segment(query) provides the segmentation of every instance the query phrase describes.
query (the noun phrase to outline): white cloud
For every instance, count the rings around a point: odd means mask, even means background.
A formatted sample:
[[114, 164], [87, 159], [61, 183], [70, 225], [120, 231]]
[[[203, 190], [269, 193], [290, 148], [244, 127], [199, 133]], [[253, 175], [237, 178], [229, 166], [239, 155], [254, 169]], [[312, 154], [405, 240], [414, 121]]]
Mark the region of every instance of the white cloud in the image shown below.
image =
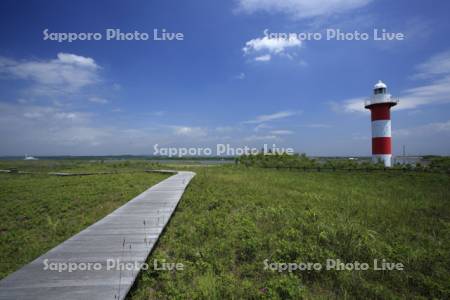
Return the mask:
[[207, 129], [205, 128], [199, 127], [179, 126], [172, 126], [172, 127], [174, 134], [181, 136], [192, 137], [205, 137], [207, 134]]
[[157, 117], [161, 117], [165, 115], [167, 113], [163, 111], [154, 111], [152, 115]]
[[274, 130], [270, 131], [271, 134], [276, 135], [290, 135], [294, 133], [293, 131], [289, 130]]
[[216, 132], [224, 134], [224, 133], [227, 134], [232, 132], [236, 130], [237, 129], [231, 126], [218, 126], [220, 127], [216, 127], [215, 130]]
[[364, 108], [364, 98], [350, 98], [352, 99], [348, 99], [340, 101], [330, 101], [329, 104], [332, 110], [337, 113], [369, 113], [367, 112], [369, 111]]
[[353, 133], [352, 135], [352, 139], [358, 141], [366, 141], [371, 140], [371, 137], [370, 137], [366, 135], [362, 135], [359, 133]]
[[86, 86], [99, 82], [99, 78], [98, 71], [100, 68], [92, 58], [66, 53], [58, 53], [56, 59], [48, 60], [17, 60], [0, 57], [0, 73], [12, 78], [25, 80], [29, 80], [34, 83], [33, 92], [40, 94], [71, 92], [77, 91]]
[[423, 85], [413, 88], [408, 89], [402, 92], [400, 96], [400, 102], [397, 109], [414, 109], [419, 106], [425, 105], [434, 104], [450, 103], [450, 74], [444, 77]]
[[[418, 86], [403, 90], [399, 94], [400, 101], [398, 105], [393, 108], [396, 110], [402, 110], [415, 109], [420, 106], [434, 104], [450, 103], [450, 50], [431, 57], [430, 59], [416, 67], [418, 73], [412, 76], [413, 78], [426, 80], [426, 82]], [[350, 113], [357, 112], [368, 112], [364, 107], [364, 102], [365, 98], [361, 97], [344, 100], [337, 102], [330, 102], [332, 110], [339, 112], [346, 112]]]
[[362, 7], [371, 2], [371, 0], [237, 0], [238, 5], [237, 10], [246, 13], [264, 12], [271, 13], [282, 13], [298, 19], [322, 16], [328, 16], [345, 12]]
[[450, 132], [450, 120], [449, 120], [445, 122], [437, 122], [428, 124], [424, 127], [426, 128], [436, 132]]
[[[47, 106], [11, 104], [0, 102], [0, 134], [1, 138], [8, 141], [8, 145], [0, 149], [3, 153], [9, 150], [10, 151], [17, 154], [21, 152], [20, 149], [27, 152], [25, 148], [44, 147], [50, 152], [52, 147], [67, 146], [71, 146], [78, 143], [85, 147], [94, 143], [97, 137], [101, 136], [112, 135], [113, 133], [101, 128], [96, 128], [89, 125], [90, 121], [90, 113], [74, 111], [64, 111], [57, 107]], [[8, 149], [8, 147], [14, 147], [14, 152]]]
[[259, 141], [263, 141], [276, 140], [279, 138], [275, 135], [269, 135], [263, 136], [251, 135], [253, 136], [249, 136], [245, 138], [244, 137], [244, 141], [248, 142]]
[[17, 102], [21, 104], [28, 104], [33, 102], [33, 99], [28, 99], [21, 98], [17, 99]]
[[266, 55], [258, 56], [254, 58], [255, 61], [266, 62], [271, 60], [271, 58], [272, 58], [270, 54], [268, 54]]
[[[401, 91], [399, 97], [400, 101], [398, 105], [393, 108], [395, 110], [403, 110], [416, 109], [416, 108], [424, 105], [437, 104], [450, 103], [450, 76], [445, 77], [420, 86]], [[357, 113], [368, 113], [368, 110], [364, 108], [364, 98], [354, 98], [336, 102], [330, 102], [332, 110], [336, 112]]]
[[287, 48], [300, 47], [302, 42], [296, 36], [292, 36], [288, 38], [270, 38], [266, 36], [262, 38], [258, 38], [247, 41], [245, 46], [242, 51], [245, 53], [267, 51], [270, 53], [277, 54], [284, 52]]
[[450, 103], [450, 50], [446, 51], [433, 56], [429, 59], [416, 67], [417, 72], [412, 78], [430, 80], [431, 81], [413, 88], [406, 89], [400, 93], [400, 103], [396, 109], [413, 109], [423, 105], [435, 104]]
[[264, 123], [261, 123], [257, 125], [254, 129], [255, 132], [258, 132], [264, 129], [269, 129], [273, 127], [271, 126], [270, 126]]
[[281, 119], [293, 116], [298, 114], [301, 112], [289, 111], [281, 111], [272, 114], [266, 115], [260, 115], [258, 116], [254, 119], [247, 121], [244, 122], [244, 124], [257, 124], [270, 121]]
[[244, 80], [246, 77], [245, 73], [241, 73], [237, 75], [233, 78], [239, 80]]
[[109, 101], [107, 99], [99, 97], [93, 96], [94, 97], [90, 97], [89, 100], [91, 102], [101, 104], [107, 104]]
[[103, 145], [105, 138], [114, 138], [116, 134], [113, 129], [107, 128], [98, 128], [90, 126], [72, 126], [60, 131], [55, 131], [51, 137], [50, 141], [55, 144], [67, 146], [77, 146], [81, 145], [84, 147], [94, 147], [98, 146]]
[[148, 117], [162, 117], [166, 115], [166, 112], [161, 110], [162, 111], [150, 111], [142, 113], [143, 116]]
[[92, 58], [80, 56], [74, 54], [62, 53], [58, 53], [57, 56], [58, 58], [57, 62], [68, 64], [77, 65], [84, 67], [90, 68], [94, 68], [94, 69], [98, 68], [98, 66]]
[[[28, 119], [39, 119], [51, 117], [55, 112], [56, 111], [52, 108], [48, 107], [42, 107], [34, 106], [30, 107], [24, 107], [22, 116]], [[2, 107], [3, 110], [6, 107]]]
[[315, 123], [311, 124], [307, 124], [306, 127], [311, 128], [331, 128], [331, 126], [327, 124], [318, 123]]
[[33, 105], [26, 105], [15, 103], [0, 102], [0, 139], [8, 142], [0, 144], [0, 155], [21, 155], [25, 153], [36, 155], [62, 155], [66, 154], [77, 155], [137, 154], [150, 153], [154, 143], [167, 144], [179, 140], [178, 136], [174, 135], [171, 128], [165, 127], [133, 128], [128, 128], [123, 125], [115, 126], [114, 122], [106, 124], [104, 120], [100, 122], [89, 113], [80, 111], [70, 110], [55, 106]]
[[252, 55], [254, 61], [261, 62], [267, 62], [272, 60], [273, 56], [285, 57], [292, 60], [297, 55], [292, 51], [299, 48], [302, 46], [302, 42], [298, 38], [297, 36], [291, 36], [287, 38], [270, 38], [267, 36], [261, 37], [263, 38], [258, 38], [247, 41], [242, 49], [245, 55]]
[[244, 55], [254, 55], [254, 60], [260, 62], [267, 62], [271, 60], [273, 56], [277, 56], [284, 57], [289, 59], [293, 59], [296, 53], [290, 54], [288, 51], [296, 49], [301, 47], [302, 43], [297, 36], [291, 36], [287, 38], [270, 38], [267, 36], [265, 36], [261, 38], [256, 38], [246, 42], [245, 46], [242, 49]]
[[68, 120], [74, 122], [81, 122], [86, 120], [89, 115], [88, 113], [76, 112], [55, 112], [54, 117], [58, 120]]
[[88, 119], [90, 115], [89, 113], [72, 111], [64, 111], [56, 107], [49, 106], [29, 105], [19, 105], [3, 103], [0, 102], [0, 114], [4, 120], [12, 119], [17, 120], [21, 119], [24, 122], [34, 122], [37, 124], [44, 122], [48, 124], [51, 123], [56, 125], [64, 122], [72, 124], [77, 123], [84, 123]]
[[450, 133], [450, 120], [449, 120], [445, 122], [436, 122], [423, 125], [412, 128], [407, 128], [395, 130], [393, 132], [393, 136], [398, 137], [402, 137], [413, 136], [417, 137], [422, 136], [426, 136], [431, 134], [442, 133]]
[[418, 73], [412, 77], [422, 79], [425, 78], [429, 78], [438, 75], [450, 74], [450, 49], [449, 51], [443, 52], [435, 55], [425, 62], [421, 64], [416, 67]]
[[397, 109], [414, 109], [419, 106], [433, 104], [450, 103], [450, 50], [446, 51], [433, 56], [429, 59], [416, 67], [417, 72], [412, 78], [421, 79], [427, 79], [431, 81], [416, 87], [405, 90], [400, 95], [401, 102]]

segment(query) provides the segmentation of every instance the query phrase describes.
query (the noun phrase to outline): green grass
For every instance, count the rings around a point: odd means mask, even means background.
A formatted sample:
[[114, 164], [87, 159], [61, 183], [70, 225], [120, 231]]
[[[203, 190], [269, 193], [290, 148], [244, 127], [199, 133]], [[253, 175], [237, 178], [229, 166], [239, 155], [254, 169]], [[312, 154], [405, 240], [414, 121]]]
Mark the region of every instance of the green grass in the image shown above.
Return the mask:
[[[362, 299], [410, 298], [425, 299], [433, 298], [440, 299], [450, 298], [450, 177], [444, 174], [380, 172], [306, 172], [226, 166], [204, 167], [174, 167], [194, 170], [197, 174], [186, 191], [172, 219], [148, 260], [151, 267], [154, 259], [185, 264], [184, 271], [142, 271], [136, 284], [129, 295], [129, 299], [318, 299], [339, 298]], [[0, 162], [0, 168], [16, 167], [20, 170], [37, 172], [41, 175], [20, 175], [0, 174], [0, 217], [2, 221], [0, 229], [1, 278], [107, 214], [165, 176], [160, 174], [148, 174], [138, 171], [155, 167], [150, 161], [97, 162], [64, 160], [60, 161], [14, 162]], [[275, 272], [264, 269], [264, 260], [271, 262], [324, 262], [329, 258], [338, 258], [346, 262], [371, 262], [376, 258], [405, 264], [405, 271], [313, 271]], [[128, 173], [80, 177], [62, 177], [48, 176], [43, 173], [58, 171], [86, 172], [111, 170]]]
[[[392, 298], [450, 298], [450, 264], [450, 188], [448, 175], [435, 174], [335, 173], [308, 173], [249, 168], [222, 167], [197, 169], [197, 175], [191, 183], [167, 229], [148, 261], [151, 266], [154, 259], [185, 264], [185, 271], [143, 271], [129, 299], [270, 299], [337, 298], [379, 299]], [[404, 263], [405, 271], [315, 271], [275, 272], [264, 269], [264, 259], [274, 262], [324, 262], [329, 258], [338, 258], [346, 262], [371, 262], [375, 259]]]
[[[137, 195], [156, 183], [167, 177], [167, 175], [148, 173], [128, 173], [124, 174], [62, 177], [43, 175], [22, 175], [0, 174], [0, 217], [1, 221], [0, 230], [0, 279], [41, 255], [50, 249], [108, 214]], [[47, 170], [44, 163], [40, 162], [39, 171], [43, 172]]]
[[37, 160], [33, 161], [17, 160], [8, 160], [0, 161], [0, 169], [5, 169], [16, 168], [20, 171], [36, 173], [61, 172], [70, 172], [74, 173], [81, 172], [85, 173], [90, 172], [122, 172], [120, 173], [128, 172], [141, 171], [161, 168], [161, 164], [148, 160], [140, 160], [136, 159], [130, 160], [99, 160], [71, 159], [62, 159], [60, 160]]

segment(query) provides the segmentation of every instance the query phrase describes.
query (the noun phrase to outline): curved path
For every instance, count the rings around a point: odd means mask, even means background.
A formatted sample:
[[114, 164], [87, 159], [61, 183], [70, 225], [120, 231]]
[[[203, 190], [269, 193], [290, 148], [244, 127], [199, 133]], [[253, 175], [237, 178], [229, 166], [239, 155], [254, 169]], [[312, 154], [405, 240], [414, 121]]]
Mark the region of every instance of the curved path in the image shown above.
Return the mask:
[[[66, 300], [75, 299], [123, 299], [133, 284], [138, 274], [138, 270], [133, 268], [124, 268], [124, 263], [140, 264], [144, 263], [174, 211], [191, 179], [196, 175], [192, 172], [179, 172], [174, 175], [153, 186], [110, 214], [59, 245], [27, 265], [0, 281], [0, 299], [62, 299]], [[71, 272], [67, 270], [61, 271], [50, 269], [69, 267], [68, 263], [72, 263], [78, 269]], [[80, 268], [87, 268], [90, 264], [90, 270], [80, 270]]]

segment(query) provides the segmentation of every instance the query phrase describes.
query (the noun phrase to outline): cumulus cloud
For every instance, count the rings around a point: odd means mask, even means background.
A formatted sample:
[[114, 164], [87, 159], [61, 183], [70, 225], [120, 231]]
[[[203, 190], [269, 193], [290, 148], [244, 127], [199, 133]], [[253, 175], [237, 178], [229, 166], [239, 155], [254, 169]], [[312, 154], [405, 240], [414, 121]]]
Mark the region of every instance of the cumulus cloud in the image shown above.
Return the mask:
[[55, 61], [62, 63], [77, 65], [90, 68], [98, 68], [98, 66], [92, 58], [80, 56], [79, 55], [64, 53], [58, 53], [57, 56], [58, 59]]
[[77, 91], [86, 86], [99, 82], [99, 77], [98, 72], [100, 68], [92, 58], [66, 53], [58, 53], [56, 59], [46, 60], [16, 60], [4, 57], [0, 57], [0, 73], [7, 77], [31, 81], [34, 85], [34, 91], [43, 94], [59, 92], [72, 92]]
[[270, 38], [266, 36], [262, 38], [258, 38], [247, 41], [245, 46], [243, 49], [244, 53], [249, 53], [253, 51], [259, 52], [260, 51], [267, 51], [271, 53], [279, 53], [284, 52], [287, 48], [296, 47], [301, 47], [301, 41], [296, 36], [292, 36], [288, 38]]
[[293, 56], [287, 51], [291, 50], [296, 49], [301, 47], [302, 43], [297, 36], [291, 36], [287, 38], [270, 38], [267, 36], [263, 36], [265, 37], [252, 39], [246, 42], [245, 46], [242, 49], [244, 55], [254, 55], [254, 61], [266, 62], [271, 60], [273, 55], [283, 56], [292, 59]]
[[271, 60], [271, 58], [272, 58], [270, 54], [268, 54], [266, 55], [258, 56], [254, 58], [255, 61], [266, 62]]
[[273, 13], [281, 13], [286, 14], [296, 19], [309, 18], [321, 16], [329, 16], [334, 14], [338, 14], [362, 7], [371, 2], [371, 0], [237, 0], [237, 11], [251, 14], [252, 13], [260, 12]]

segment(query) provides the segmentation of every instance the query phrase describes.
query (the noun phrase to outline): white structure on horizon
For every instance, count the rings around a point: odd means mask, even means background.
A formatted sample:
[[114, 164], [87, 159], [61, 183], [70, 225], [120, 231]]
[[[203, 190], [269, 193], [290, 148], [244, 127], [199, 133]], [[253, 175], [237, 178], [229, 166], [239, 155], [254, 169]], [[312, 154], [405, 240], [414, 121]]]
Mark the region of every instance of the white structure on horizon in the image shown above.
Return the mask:
[[24, 160], [38, 160], [38, 159], [32, 156], [25, 154]]

